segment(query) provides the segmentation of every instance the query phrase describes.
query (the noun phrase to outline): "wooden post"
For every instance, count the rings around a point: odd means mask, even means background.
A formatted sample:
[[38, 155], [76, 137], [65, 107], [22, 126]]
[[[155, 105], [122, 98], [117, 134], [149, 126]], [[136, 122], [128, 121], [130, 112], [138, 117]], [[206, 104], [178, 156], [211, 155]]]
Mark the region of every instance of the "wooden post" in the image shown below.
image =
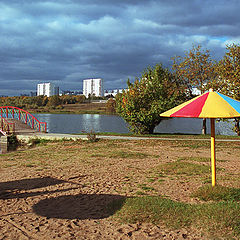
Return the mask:
[[8, 137], [6, 136], [1, 136], [0, 139], [0, 153], [7, 153], [8, 149]]
[[215, 119], [211, 118], [211, 163], [212, 179], [212, 186], [214, 187], [216, 184], [216, 163], [215, 146]]

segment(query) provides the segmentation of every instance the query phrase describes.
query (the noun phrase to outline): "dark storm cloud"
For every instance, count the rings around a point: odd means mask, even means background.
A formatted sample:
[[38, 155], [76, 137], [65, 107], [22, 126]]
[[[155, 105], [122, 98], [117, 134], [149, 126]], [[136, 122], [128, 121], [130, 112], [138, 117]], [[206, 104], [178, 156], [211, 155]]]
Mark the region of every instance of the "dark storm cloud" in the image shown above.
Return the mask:
[[49, 0], [45, 1], [15, 0], [1, 0], [0, 6], [0, 94], [10, 95], [28, 92], [35, 89], [38, 82], [50, 81], [64, 89], [70, 89], [81, 90], [83, 78], [103, 77], [106, 89], [126, 87], [127, 78], [133, 79], [139, 75], [145, 67], [161, 62], [168, 68], [171, 64], [171, 57], [175, 55], [183, 55], [185, 51], [192, 47], [192, 44], [199, 44], [211, 50], [213, 57], [218, 58], [224, 53], [225, 45], [232, 42], [239, 43], [239, 32], [240, 16], [237, 12], [240, 8], [240, 2], [233, 0], [208, 1], [192, 0], [179, 1], [175, 0], [124, 0], [120, 1], [112, 0], [67, 0], [57, 1]]

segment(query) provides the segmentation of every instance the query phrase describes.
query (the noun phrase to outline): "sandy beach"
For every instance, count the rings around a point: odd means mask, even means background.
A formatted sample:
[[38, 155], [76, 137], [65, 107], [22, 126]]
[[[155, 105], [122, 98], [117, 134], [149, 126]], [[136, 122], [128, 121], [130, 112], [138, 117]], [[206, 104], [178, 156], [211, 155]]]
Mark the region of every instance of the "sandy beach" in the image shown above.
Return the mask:
[[[115, 200], [136, 196], [162, 196], [176, 201], [197, 204], [202, 203], [199, 199], [191, 197], [192, 193], [201, 186], [210, 183], [211, 172], [201, 173], [189, 173], [183, 172], [171, 173], [166, 170], [163, 175], [158, 174], [163, 167], [175, 162], [185, 162], [205, 166], [210, 166], [208, 159], [210, 155], [210, 142], [177, 141], [145, 140], [132, 141], [126, 140], [102, 140], [92, 143], [85, 141], [65, 141], [51, 142], [26, 149], [0, 155], [0, 239], [149, 239], [209, 239], [209, 233], [204, 229], [197, 229], [192, 227], [180, 229], [170, 229], [162, 224], [153, 224], [145, 222], [129, 224], [120, 222], [115, 212], [109, 212], [107, 208], [108, 204]], [[217, 183], [224, 186], [240, 188], [240, 149], [239, 142], [218, 142], [217, 147]]]

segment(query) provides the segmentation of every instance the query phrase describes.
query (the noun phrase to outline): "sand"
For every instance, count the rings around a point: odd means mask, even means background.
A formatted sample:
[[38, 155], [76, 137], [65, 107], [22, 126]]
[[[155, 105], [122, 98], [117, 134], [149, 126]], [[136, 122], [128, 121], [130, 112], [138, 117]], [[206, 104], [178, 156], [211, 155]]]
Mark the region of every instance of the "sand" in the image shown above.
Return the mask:
[[[116, 199], [134, 196], [141, 190], [141, 184], [147, 184], [155, 189], [145, 193], [149, 195], [163, 195], [178, 201], [193, 203], [199, 203], [198, 199], [191, 198], [191, 193], [204, 184], [203, 176], [166, 176], [163, 182], [156, 181], [148, 182], [158, 165], [175, 161], [182, 157], [209, 157], [210, 151], [207, 143], [199, 147], [193, 148], [176, 141], [118, 141], [102, 140], [97, 143], [68, 142], [50, 143], [46, 145], [10, 153], [0, 156], [1, 165], [0, 172], [0, 239], [140, 239], [208, 239], [204, 229], [183, 229], [171, 230], [162, 225], [156, 225], [145, 223], [128, 224], [119, 222], [113, 213], [106, 211], [106, 205]], [[240, 176], [239, 162], [240, 150], [238, 143], [219, 145], [217, 149], [218, 166], [226, 170], [218, 173], [219, 183], [226, 186], [240, 187], [240, 183], [234, 179]], [[209, 165], [208, 161], [200, 164]], [[233, 176], [228, 178], [223, 176]]]

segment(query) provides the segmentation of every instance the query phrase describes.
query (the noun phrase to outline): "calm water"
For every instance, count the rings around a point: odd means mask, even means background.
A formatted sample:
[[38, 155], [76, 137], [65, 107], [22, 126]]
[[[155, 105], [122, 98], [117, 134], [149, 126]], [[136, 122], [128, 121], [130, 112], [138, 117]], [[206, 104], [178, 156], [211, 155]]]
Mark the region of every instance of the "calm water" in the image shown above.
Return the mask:
[[[127, 125], [121, 117], [113, 115], [84, 114], [33, 114], [39, 121], [47, 122], [47, 131], [50, 133], [77, 133], [90, 132], [92, 129], [96, 132], [106, 132], [129, 133]], [[163, 120], [155, 129], [155, 133], [178, 133], [197, 134], [201, 133], [202, 119], [182, 118], [172, 118], [167, 120]], [[233, 126], [233, 122], [216, 122], [216, 134], [227, 135], [237, 135], [232, 131]], [[210, 122], [208, 119], [207, 122], [208, 134], [210, 129]]]

